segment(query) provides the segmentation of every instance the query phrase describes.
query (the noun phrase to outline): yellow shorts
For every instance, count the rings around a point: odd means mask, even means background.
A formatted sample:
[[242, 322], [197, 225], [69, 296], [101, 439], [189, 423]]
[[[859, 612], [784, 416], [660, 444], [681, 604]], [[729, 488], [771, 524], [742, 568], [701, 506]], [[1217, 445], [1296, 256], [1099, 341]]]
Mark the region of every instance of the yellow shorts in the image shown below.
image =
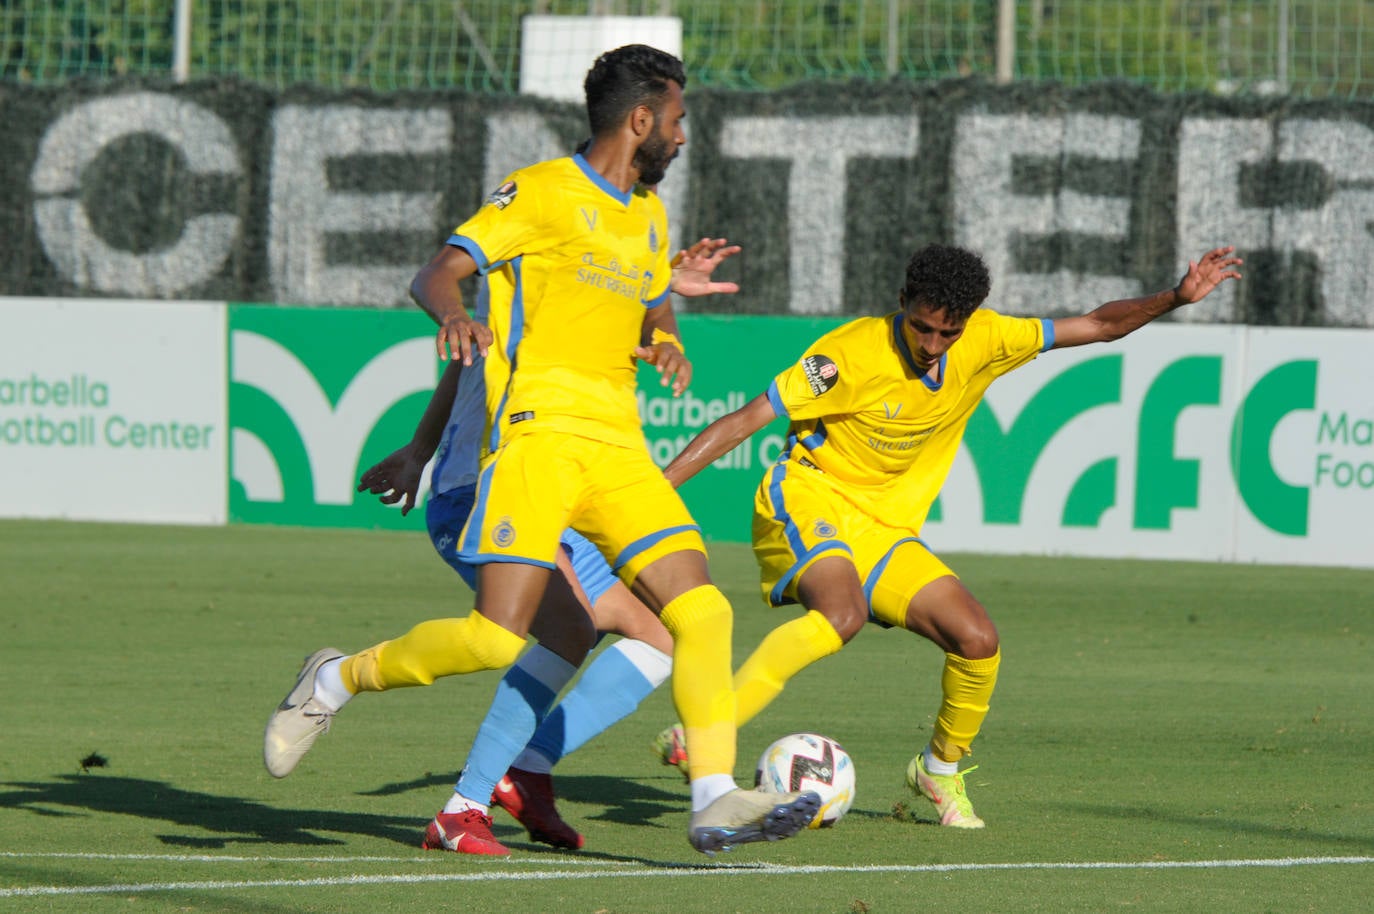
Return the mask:
[[511, 436], [487, 462], [478, 480], [475, 504], [462, 533], [458, 557], [468, 563], [519, 562], [553, 568], [562, 530], [571, 526], [596, 545], [617, 575], [630, 584], [642, 569], [661, 556], [685, 549], [706, 552], [700, 531], [679, 496], [644, 449], [628, 448], [557, 431], [540, 431]]
[[838, 554], [847, 555], [855, 565], [868, 600], [870, 620], [888, 626], [905, 627], [906, 612], [912, 598], [929, 582], [954, 573], [923, 544], [916, 530], [890, 526], [877, 521], [845, 497], [842, 485], [824, 472], [789, 460], [771, 467], [756, 495], [753, 528], [754, 551], [760, 567], [763, 598], [776, 607], [797, 602], [796, 583], [804, 571], [818, 559]]

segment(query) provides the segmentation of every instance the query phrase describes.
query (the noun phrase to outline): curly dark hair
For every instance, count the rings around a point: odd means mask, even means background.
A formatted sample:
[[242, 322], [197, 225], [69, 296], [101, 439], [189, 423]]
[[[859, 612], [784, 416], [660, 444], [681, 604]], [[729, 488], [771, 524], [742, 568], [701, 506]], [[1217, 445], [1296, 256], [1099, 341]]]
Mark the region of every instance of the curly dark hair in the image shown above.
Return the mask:
[[946, 318], [953, 320], [967, 320], [989, 295], [991, 281], [987, 266], [979, 255], [967, 249], [939, 244], [930, 244], [915, 252], [907, 265], [903, 293], [905, 306], [924, 305], [944, 312]]
[[588, 72], [584, 84], [589, 125], [594, 136], [601, 136], [619, 127], [628, 113], [638, 105], [647, 104], [657, 113], [672, 81], [685, 88], [687, 79], [683, 62], [671, 54], [643, 44], [625, 46], [603, 53]]

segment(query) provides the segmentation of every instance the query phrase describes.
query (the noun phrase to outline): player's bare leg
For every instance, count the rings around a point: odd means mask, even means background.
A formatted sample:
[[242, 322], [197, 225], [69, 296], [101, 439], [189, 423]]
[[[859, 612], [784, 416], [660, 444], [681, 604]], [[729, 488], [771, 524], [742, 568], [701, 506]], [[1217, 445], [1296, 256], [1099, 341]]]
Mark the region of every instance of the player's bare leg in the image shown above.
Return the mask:
[[913, 597], [907, 610], [906, 627], [938, 645], [947, 654], [942, 679], [942, 700], [930, 744], [908, 764], [907, 785], [935, 804], [942, 825], [965, 828], [980, 828], [984, 826], [966, 794], [964, 776], [971, 768], [960, 771], [957, 763], [971, 751], [970, 746], [986, 717], [1000, 662], [1000, 649], [997, 631], [983, 606], [957, 578], [950, 574], [928, 583]]
[[851, 560], [845, 555], [835, 554], [816, 561], [803, 572], [797, 584], [797, 597], [808, 612], [773, 629], [741, 666], [733, 680], [739, 699], [738, 722], [740, 726], [751, 720], [780, 694], [788, 681], [809, 665], [837, 652], [861, 630], [868, 617], [868, 608], [861, 581]]

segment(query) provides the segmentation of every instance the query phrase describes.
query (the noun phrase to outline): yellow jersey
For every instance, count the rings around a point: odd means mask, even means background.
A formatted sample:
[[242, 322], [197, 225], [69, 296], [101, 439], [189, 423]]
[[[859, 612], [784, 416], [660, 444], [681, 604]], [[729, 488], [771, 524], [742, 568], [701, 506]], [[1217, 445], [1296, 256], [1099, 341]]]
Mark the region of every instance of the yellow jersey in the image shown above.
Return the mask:
[[666, 212], [657, 195], [637, 189], [623, 193], [588, 165], [581, 154], [540, 163], [513, 173], [472, 217], [456, 228], [447, 243], [463, 248], [473, 257], [486, 283], [488, 319], [496, 340], [486, 364], [488, 417], [495, 432], [488, 445], [495, 451], [500, 437], [543, 429], [558, 430], [625, 446], [645, 447], [636, 401], [636, 366], [632, 351], [639, 345], [645, 311], [666, 301], [672, 274]]
[[775, 412], [790, 419], [788, 445], [781, 458], [825, 473], [839, 490], [861, 510], [889, 525], [919, 530], [948, 473], [969, 419], [993, 379], [1026, 363], [1053, 345], [1053, 323], [1047, 320], [1011, 317], [980, 308], [971, 315], [961, 336], [940, 359], [937, 383], [918, 369], [901, 330], [902, 313], [850, 321], [816, 340], [797, 363], [777, 375], [767, 393]]

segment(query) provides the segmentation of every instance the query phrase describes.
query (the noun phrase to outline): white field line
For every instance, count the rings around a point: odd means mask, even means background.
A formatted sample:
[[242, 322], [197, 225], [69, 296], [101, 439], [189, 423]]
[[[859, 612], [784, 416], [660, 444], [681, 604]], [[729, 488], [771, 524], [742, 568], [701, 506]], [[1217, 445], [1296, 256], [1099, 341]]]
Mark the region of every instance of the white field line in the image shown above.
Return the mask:
[[[413, 856], [278, 856], [203, 854], [124, 854], [97, 852], [12, 852], [0, 851], [0, 859], [13, 858], [70, 859], [95, 860], [172, 862], [202, 862], [207, 863], [228, 862], [281, 863], [384, 863], [427, 864], [452, 862], [454, 855], [429, 853]], [[635, 866], [631, 861], [617, 861], [593, 858], [577, 859], [535, 857], [500, 861], [504, 864], [596, 866]]]
[[[31, 886], [0, 888], [0, 898], [19, 897], [115, 894], [173, 891], [216, 891], [244, 889], [510, 881], [605, 878], [642, 878], [759, 875], [770, 876], [863, 873], [937, 873], [1040, 870], [1132, 870], [1273, 868], [1374, 863], [1374, 857], [1360, 856], [1181, 861], [1115, 861], [937, 864], [924, 865], [790, 866], [765, 864], [729, 865], [694, 864], [675, 867], [613, 868], [617, 865], [586, 866], [581, 869], [374, 875], [355, 875], [301, 879], [163, 882], [75, 886]], [[201, 857], [138, 855], [0, 853], [0, 857], [52, 857], [56, 858], [197, 860]], [[339, 862], [389, 861], [389, 858], [322, 858]], [[308, 858], [237, 858], [267, 862]], [[570, 861], [553, 861], [566, 867]], [[409, 857], [397, 861], [414, 862]], [[208, 857], [214, 860], [234, 858]]]

